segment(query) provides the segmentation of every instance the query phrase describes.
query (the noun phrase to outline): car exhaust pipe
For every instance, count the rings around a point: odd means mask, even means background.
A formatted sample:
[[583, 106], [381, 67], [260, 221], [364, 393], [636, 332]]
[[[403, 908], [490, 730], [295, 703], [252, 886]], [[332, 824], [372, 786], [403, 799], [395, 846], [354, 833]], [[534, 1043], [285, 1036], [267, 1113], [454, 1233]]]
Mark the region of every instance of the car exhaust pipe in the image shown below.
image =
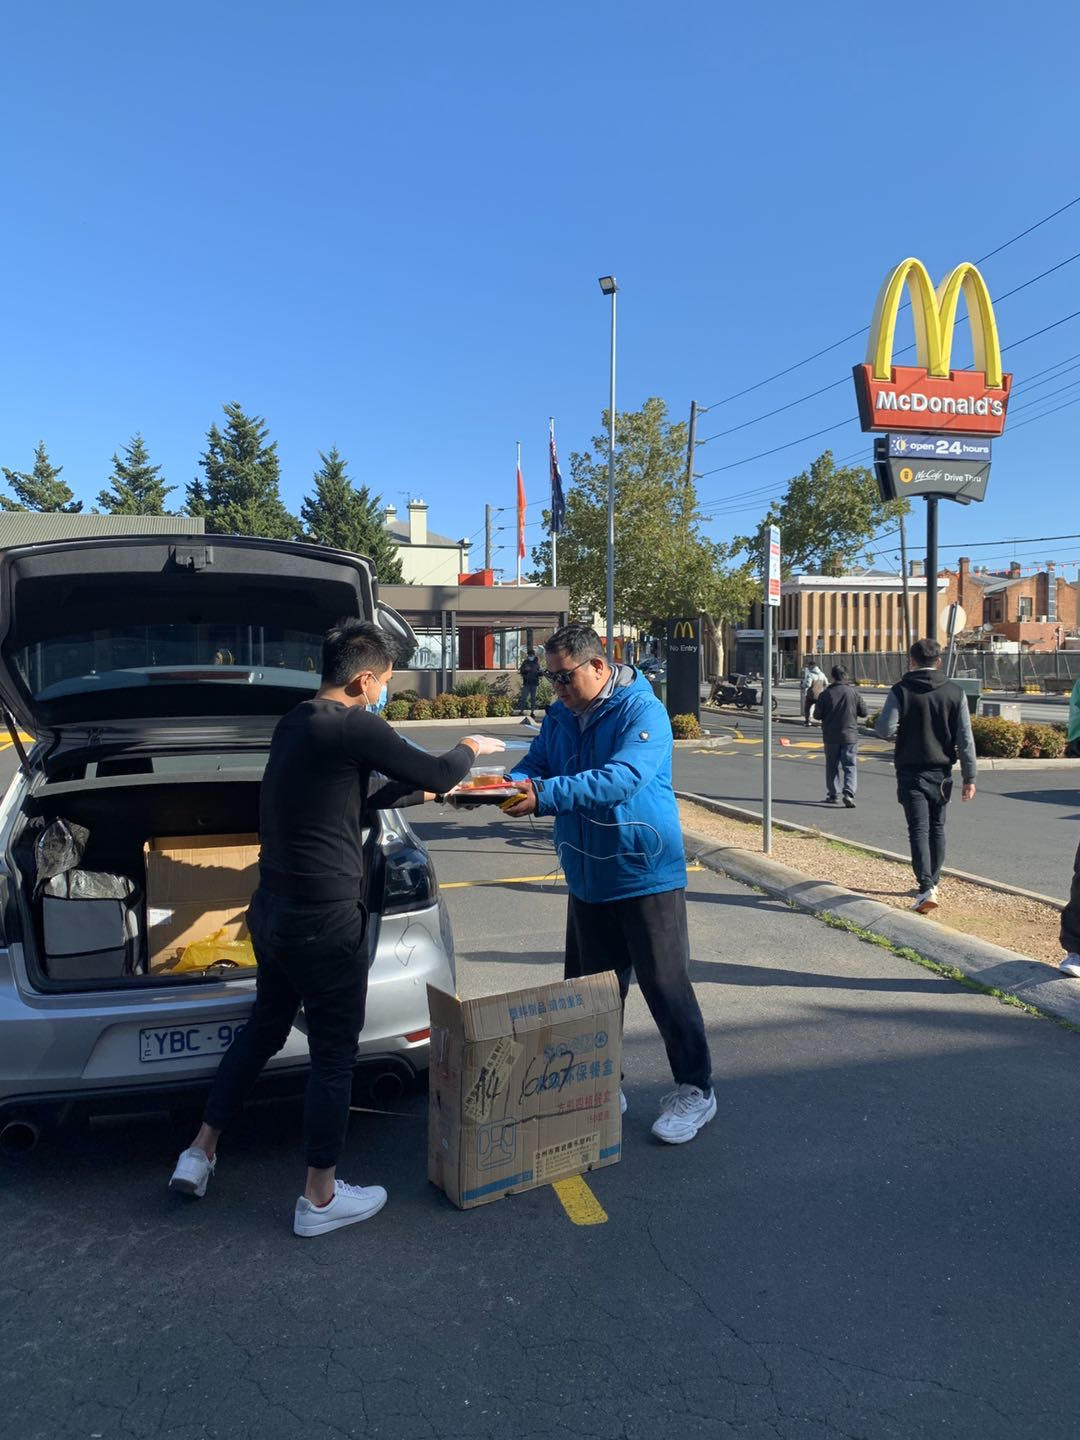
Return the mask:
[[405, 1084], [402, 1076], [397, 1070], [388, 1070], [378, 1074], [371, 1080], [369, 1088], [372, 1099], [379, 1104], [389, 1104], [401, 1099], [405, 1092]]
[[0, 1129], [0, 1152], [9, 1157], [15, 1158], [27, 1155], [33, 1150], [38, 1142], [40, 1134], [39, 1127], [34, 1122], [24, 1119], [17, 1119], [5, 1123]]

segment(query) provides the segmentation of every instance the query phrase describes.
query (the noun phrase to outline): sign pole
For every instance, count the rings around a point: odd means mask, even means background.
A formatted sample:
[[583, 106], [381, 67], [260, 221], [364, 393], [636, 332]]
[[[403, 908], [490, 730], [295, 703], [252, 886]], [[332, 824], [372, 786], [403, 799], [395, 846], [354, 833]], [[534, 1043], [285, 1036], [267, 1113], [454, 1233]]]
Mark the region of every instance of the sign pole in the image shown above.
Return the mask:
[[926, 636], [936, 641], [938, 634], [938, 496], [928, 496], [926, 501], [927, 507], [927, 556], [926, 560], [927, 614]]
[[771, 524], [768, 528], [763, 582], [763, 783], [763, 853], [770, 854], [772, 841], [772, 677], [773, 667], [772, 660], [774, 613], [780, 603], [781, 571], [780, 530]]
[[772, 822], [772, 666], [771, 662], [773, 606], [766, 600], [763, 609], [763, 635], [765, 660], [763, 682], [763, 851], [767, 855], [771, 853]]

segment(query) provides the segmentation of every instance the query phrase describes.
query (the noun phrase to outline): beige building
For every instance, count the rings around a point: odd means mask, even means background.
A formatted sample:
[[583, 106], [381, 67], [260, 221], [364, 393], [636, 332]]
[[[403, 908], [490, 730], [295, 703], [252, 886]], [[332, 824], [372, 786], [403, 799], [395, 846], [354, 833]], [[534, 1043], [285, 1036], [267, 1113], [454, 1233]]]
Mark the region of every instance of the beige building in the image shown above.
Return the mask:
[[[870, 571], [863, 574], [841, 576], [795, 575], [781, 585], [781, 603], [774, 618], [777, 646], [784, 675], [795, 674], [806, 654], [896, 652], [904, 649], [903, 606], [903, 583], [901, 575]], [[735, 627], [734, 639], [735, 671], [763, 671], [762, 606], [755, 604], [747, 625]], [[914, 574], [908, 581], [912, 638], [926, 633], [926, 576]], [[948, 581], [939, 577], [939, 611], [944, 609]]]
[[457, 587], [461, 575], [470, 571], [469, 551], [471, 542], [467, 539], [454, 540], [429, 530], [427, 520], [428, 506], [420, 498], [409, 501], [407, 508], [408, 521], [398, 521], [396, 507], [391, 504], [385, 507], [385, 525], [398, 551], [405, 584]]

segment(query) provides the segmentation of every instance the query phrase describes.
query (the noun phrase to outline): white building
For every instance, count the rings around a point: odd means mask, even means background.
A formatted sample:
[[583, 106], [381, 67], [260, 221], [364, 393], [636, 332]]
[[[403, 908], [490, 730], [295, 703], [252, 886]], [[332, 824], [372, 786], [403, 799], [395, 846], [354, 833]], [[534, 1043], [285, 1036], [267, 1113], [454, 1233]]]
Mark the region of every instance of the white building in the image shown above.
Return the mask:
[[405, 584], [458, 586], [460, 575], [470, 570], [469, 550], [471, 542], [467, 539], [455, 540], [428, 530], [427, 504], [420, 498], [408, 501], [408, 523], [398, 521], [396, 507], [391, 504], [385, 507], [385, 524], [398, 552]]

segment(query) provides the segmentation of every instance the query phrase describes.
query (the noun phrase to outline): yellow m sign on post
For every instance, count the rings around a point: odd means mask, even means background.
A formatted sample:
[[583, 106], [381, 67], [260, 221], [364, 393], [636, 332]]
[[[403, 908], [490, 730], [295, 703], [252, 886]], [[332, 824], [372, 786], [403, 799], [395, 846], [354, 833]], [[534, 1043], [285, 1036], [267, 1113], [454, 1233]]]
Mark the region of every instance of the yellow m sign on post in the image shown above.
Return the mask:
[[[886, 277], [878, 296], [871, 325], [865, 363], [853, 368], [863, 430], [931, 431], [937, 433], [1000, 435], [1003, 431], [1012, 376], [1003, 373], [1001, 350], [991, 298], [982, 275], [970, 261], [956, 266], [935, 290], [925, 265], [911, 256], [898, 264]], [[910, 295], [915, 334], [916, 366], [897, 366], [892, 363], [898, 314], [905, 289]], [[971, 329], [975, 369], [952, 370], [953, 339], [961, 295], [965, 302]]]
[[678, 640], [694, 640], [694, 627], [692, 622], [688, 621], [679, 621], [674, 624], [672, 634], [672, 638]]
[[981, 272], [969, 261], [956, 266], [935, 291], [926, 267], [917, 258], [909, 257], [894, 268], [879, 292], [871, 324], [866, 363], [872, 366], [875, 379], [890, 380], [895, 328], [903, 290], [909, 288], [915, 329], [917, 360], [930, 376], [946, 378], [950, 375], [952, 343], [959, 297], [964, 294], [971, 327], [975, 368], [984, 374], [987, 388], [1002, 388], [1002, 366], [1000, 345], [991, 298]]

